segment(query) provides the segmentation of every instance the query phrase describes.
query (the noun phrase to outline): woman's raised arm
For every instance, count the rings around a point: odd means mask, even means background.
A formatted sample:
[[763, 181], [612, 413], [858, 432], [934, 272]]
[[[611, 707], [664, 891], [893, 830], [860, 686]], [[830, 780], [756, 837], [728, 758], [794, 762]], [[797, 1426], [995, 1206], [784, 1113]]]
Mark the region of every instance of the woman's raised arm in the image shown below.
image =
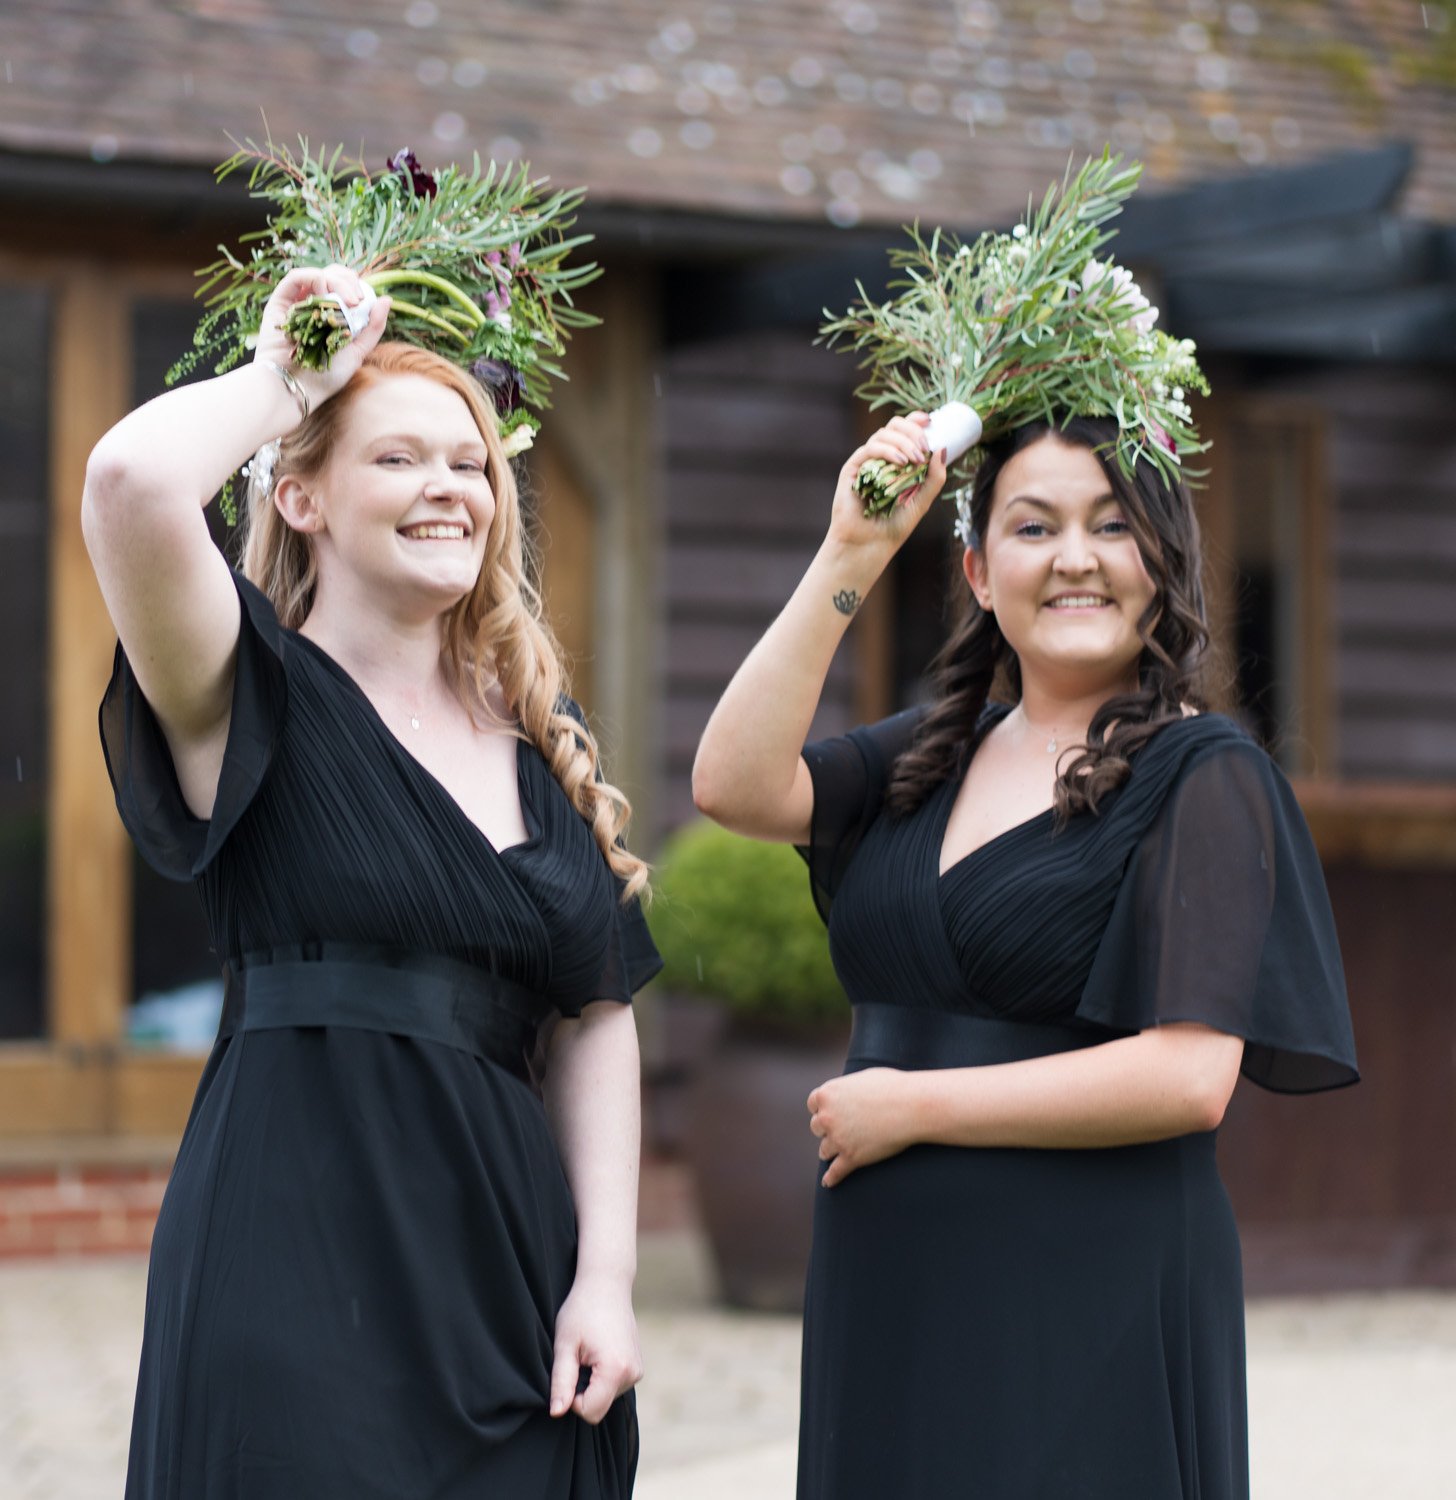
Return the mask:
[[307, 406], [316, 407], [345, 384], [382, 333], [389, 303], [376, 304], [369, 325], [322, 375], [288, 371], [292, 350], [281, 329], [292, 303], [315, 293], [336, 292], [355, 303], [362, 293], [357, 276], [343, 267], [292, 272], [279, 284], [268, 304], [254, 362], [216, 378], [172, 390], [132, 412], [103, 436], [89, 457], [82, 503], [83, 533], [107, 606], [139, 685], [163, 726], [187, 802], [197, 816], [209, 817], [227, 733], [240, 608], [225, 560], [210, 538], [202, 511], [225, 480], [263, 444], [297, 427]]
[[802, 843], [808, 841], [813, 801], [812, 784], [801, 754], [835, 652], [855, 612], [905, 538], [923, 516], [945, 482], [943, 455], [934, 455], [928, 478], [888, 520], [868, 519], [852, 489], [861, 465], [871, 457], [913, 465], [924, 461], [924, 413], [905, 418], [894, 418], [851, 455], [839, 475], [828, 534], [790, 600], [735, 674], [704, 730], [693, 768], [693, 797], [698, 809], [730, 830], [760, 839]]

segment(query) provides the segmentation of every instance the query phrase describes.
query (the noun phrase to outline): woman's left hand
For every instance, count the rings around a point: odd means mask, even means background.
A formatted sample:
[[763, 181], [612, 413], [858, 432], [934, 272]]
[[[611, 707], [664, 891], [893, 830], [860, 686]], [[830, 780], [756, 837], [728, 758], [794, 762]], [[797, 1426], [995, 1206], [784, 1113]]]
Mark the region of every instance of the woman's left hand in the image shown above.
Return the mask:
[[821, 1180], [824, 1187], [831, 1187], [859, 1168], [898, 1154], [915, 1141], [909, 1128], [904, 1071], [878, 1066], [834, 1078], [816, 1088], [809, 1096], [810, 1129], [820, 1139], [819, 1158], [830, 1163]]
[[[629, 1283], [613, 1277], [595, 1277], [588, 1273], [579, 1274], [556, 1319], [549, 1413], [557, 1418], [571, 1411], [593, 1426], [602, 1421], [614, 1400], [641, 1381], [643, 1370]], [[578, 1394], [579, 1371], [590, 1368], [589, 1385]]]

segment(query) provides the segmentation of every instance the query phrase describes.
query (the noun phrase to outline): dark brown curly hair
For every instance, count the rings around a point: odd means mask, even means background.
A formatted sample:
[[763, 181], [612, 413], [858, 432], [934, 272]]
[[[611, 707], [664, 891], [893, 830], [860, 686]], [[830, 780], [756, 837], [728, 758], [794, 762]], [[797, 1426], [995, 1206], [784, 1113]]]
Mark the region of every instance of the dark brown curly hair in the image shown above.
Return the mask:
[[[1206, 708], [1211, 647], [1203, 594], [1200, 534], [1193, 507], [1181, 480], [1168, 484], [1149, 461], [1140, 459], [1131, 478], [1123, 473], [1113, 453], [1118, 428], [1112, 419], [1074, 416], [1059, 424], [1042, 421], [1027, 424], [987, 446], [970, 495], [970, 516], [976, 538], [985, 538], [997, 478], [1010, 458], [1046, 437], [1091, 450], [1104, 470], [1155, 587], [1154, 597], [1137, 625], [1144, 646], [1138, 665], [1139, 689], [1107, 700], [1092, 718], [1085, 743], [1059, 771], [1054, 800], [1059, 823], [1082, 811], [1096, 812], [1102, 798], [1130, 775], [1130, 758], [1159, 728], [1183, 718], [1185, 706]], [[963, 773], [976, 741], [976, 728], [994, 686], [1015, 702], [1021, 694], [1020, 667], [993, 614], [984, 611], [967, 588], [965, 612], [930, 666], [933, 700], [909, 745], [895, 761], [887, 796], [890, 809], [899, 815], [913, 811], [946, 779]]]

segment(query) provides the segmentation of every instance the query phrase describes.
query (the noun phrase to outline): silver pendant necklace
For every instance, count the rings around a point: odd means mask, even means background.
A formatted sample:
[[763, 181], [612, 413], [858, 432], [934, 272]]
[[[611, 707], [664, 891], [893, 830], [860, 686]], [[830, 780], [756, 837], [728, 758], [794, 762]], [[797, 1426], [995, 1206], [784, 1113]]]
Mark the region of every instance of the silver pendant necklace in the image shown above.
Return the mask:
[[409, 719], [410, 725], [412, 729], [418, 731], [421, 727], [421, 721], [418, 715], [410, 714]]

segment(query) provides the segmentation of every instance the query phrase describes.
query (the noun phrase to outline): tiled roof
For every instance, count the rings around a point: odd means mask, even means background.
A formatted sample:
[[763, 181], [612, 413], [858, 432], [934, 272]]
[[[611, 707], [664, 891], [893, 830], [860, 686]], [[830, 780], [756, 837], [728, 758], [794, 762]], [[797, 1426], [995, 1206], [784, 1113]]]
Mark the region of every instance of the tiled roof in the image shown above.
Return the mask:
[[1451, 0], [1167, 0], [735, 0], [196, 0], [13, 0], [0, 11], [0, 150], [207, 164], [227, 155], [226, 135], [260, 135], [263, 111], [275, 137], [346, 143], [377, 162], [405, 143], [430, 162], [469, 155], [524, 156], [560, 184], [587, 183], [596, 201], [849, 224], [925, 219], [966, 224], [1004, 219], [1067, 163], [1107, 141], [1147, 162], [1149, 184], [1170, 185], [1401, 138], [1418, 148], [1405, 211], [1430, 219], [1456, 220], [1456, 4]]

